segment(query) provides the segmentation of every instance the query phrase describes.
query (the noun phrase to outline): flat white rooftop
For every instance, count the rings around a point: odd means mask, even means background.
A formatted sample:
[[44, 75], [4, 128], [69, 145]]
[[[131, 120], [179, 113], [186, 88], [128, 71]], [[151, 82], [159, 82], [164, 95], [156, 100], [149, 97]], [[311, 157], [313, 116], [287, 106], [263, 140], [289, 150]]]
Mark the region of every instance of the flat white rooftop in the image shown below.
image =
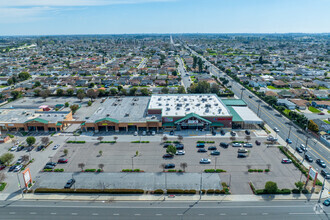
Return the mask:
[[262, 119], [261, 119], [250, 109], [248, 107], [232, 106], [232, 107], [242, 119], [246, 124], [261, 124], [263, 123]]
[[215, 117], [229, 116], [231, 115], [229, 111], [224, 104], [217, 95], [213, 94], [173, 94], [168, 95], [152, 95], [151, 99], [149, 103], [148, 109], [162, 109], [162, 116], [169, 117], [169, 116], [174, 117], [183, 117], [188, 114], [193, 113], [197, 114], [201, 116], [217, 116]]

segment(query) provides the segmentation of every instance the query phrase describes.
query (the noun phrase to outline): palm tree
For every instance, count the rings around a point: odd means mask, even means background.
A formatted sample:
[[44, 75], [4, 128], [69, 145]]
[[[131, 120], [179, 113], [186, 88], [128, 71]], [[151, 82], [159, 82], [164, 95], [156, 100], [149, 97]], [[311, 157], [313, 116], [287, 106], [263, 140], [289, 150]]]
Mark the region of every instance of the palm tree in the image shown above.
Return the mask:
[[166, 164], [164, 163], [163, 162], [160, 166], [161, 169], [162, 167], [163, 171], [164, 172], [165, 172], [165, 168]]
[[78, 165], [79, 169], [80, 167], [82, 172], [84, 170], [82, 169], [86, 166], [85, 165], [84, 163], [79, 163]]
[[99, 168], [103, 171], [104, 166], [105, 165], [101, 163], [101, 164], [98, 165]]
[[102, 157], [103, 152], [101, 149], [99, 152], [100, 157], [101, 155]]
[[184, 173], [187, 166], [187, 164], [188, 163], [184, 162], [180, 164], [180, 167], [183, 169]]

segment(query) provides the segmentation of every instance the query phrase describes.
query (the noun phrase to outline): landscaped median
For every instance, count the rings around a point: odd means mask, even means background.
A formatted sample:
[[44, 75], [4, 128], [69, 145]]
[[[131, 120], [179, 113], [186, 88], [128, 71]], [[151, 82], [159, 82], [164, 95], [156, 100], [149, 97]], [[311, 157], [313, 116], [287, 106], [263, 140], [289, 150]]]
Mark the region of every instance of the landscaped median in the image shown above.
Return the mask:
[[69, 143], [82, 144], [87, 142], [85, 141], [68, 141], [65, 143]]
[[131, 141], [131, 143], [151, 143], [148, 141]]
[[195, 143], [201, 143], [214, 144], [216, 142], [214, 141], [198, 141]]
[[226, 172], [226, 170], [218, 169], [205, 169], [204, 172], [207, 173], [219, 173]]

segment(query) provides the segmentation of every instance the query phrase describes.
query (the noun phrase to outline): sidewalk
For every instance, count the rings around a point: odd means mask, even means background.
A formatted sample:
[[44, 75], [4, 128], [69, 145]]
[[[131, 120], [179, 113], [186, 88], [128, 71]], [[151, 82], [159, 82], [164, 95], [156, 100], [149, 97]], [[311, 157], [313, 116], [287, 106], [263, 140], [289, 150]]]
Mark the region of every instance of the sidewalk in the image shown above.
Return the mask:
[[[23, 200], [55, 200], [78, 201], [164, 201], [164, 197], [166, 201], [228, 201], [246, 202], [253, 201], [260, 201], [283, 200], [319, 200], [319, 194], [301, 194], [279, 195], [259, 195], [261, 196], [253, 195], [202, 195], [200, 198], [200, 195], [147, 195], [108, 195], [88, 194], [84, 195], [64, 194], [35, 194], [29, 193], [24, 195]], [[14, 201], [23, 199], [20, 193], [11, 198], [7, 199], [9, 195], [4, 194], [0, 194], [0, 200]], [[322, 199], [330, 197], [324, 193]]]

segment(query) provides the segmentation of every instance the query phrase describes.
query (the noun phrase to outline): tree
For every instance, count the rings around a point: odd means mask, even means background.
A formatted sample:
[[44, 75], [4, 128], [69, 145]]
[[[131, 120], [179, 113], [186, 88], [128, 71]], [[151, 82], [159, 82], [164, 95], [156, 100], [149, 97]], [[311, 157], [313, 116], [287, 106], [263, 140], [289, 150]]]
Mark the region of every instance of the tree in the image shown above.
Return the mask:
[[21, 97], [21, 92], [17, 91], [11, 91], [11, 95], [13, 99], [14, 100], [15, 100]]
[[141, 88], [141, 94], [144, 96], [148, 96], [149, 94], [149, 92], [147, 88], [143, 88], [142, 90]]
[[31, 136], [27, 137], [26, 141], [29, 146], [33, 146], [31, 145], [35, 144], [36, 140], [35, 137]]
[[303, 189], [304, 185], [304, 183], [300, 181], [298, 182], [296, 182], [295, 185], [300, 191]]
[[59, 96], [63, 96], [64, 92], [62, 89], [57, 89], [56, 91], [56, 95]]
[[111, 88], [110, 91], [111, 95], [115, 96], [118, 92], [116, 88]]
[[21, 72], [21, 74], [20, 72], [18, 76], [21, 81], [23, 81], [29, 79], [31, 77], [29, 73], [25, 72]]
[[81, 92], [77, 93], [77, 97], [81, 102], [85, 96], [85, 93], [84, 92]]
[[75, 114], [78, 109], [79, 109], [79, 105], [75, 104], [73, 105], [71, 105], [70, 108], [72, 112], [72, 114]]
[[100, 157], [101, 155], [102, 157], [103, 152], [101, 149], [99, 152]]
[[175, 155], [176, 151], [176, 147], [172, 145], [169, 145], [166, 150], [167, 153], [170, 154]]
[[183, 140], [183, 136], [182, 135], [178, 135], [178, 137], [177, 137], [180, 142]]
[[90, 89], [87, 91], [87, 95], [91, 100], [92, 102], [94, 98], [95, 99], [98, 97], [99, 93], [99, 91], [98, 90]]
[[47, 145], [49, 142], [49, 137], [42, 137], [41, 139], [41, 143], [44, 145]]
[[127, 94], [127, 90], [123, 88], [120, 90], [121, 95], [122, 95], [126, 96]]
[[14, 157], [15, 156], [11, 153], [5, 153], [0, 156], [0, 161], [5, 164], [8, 165], [13, 161]]
[[81, 170], [82, 172], [85, 166], [85, 164], [83, 163], [79, 163], [78, 166]]
[[72, 96], [74, 94], [74, 90], [72, 89], [67, 89], [66, 93], [67, 93], [68, 96]]
[[39, 93], [39, 94], [44, 100], [45, 102], [48, 96], [49, 96], [51, 92], [47, 89], [43, 90], [42, 89]]
[[64, 149], [63, 152], [66, 156], [68, 153], [68, 149]]
[[65, 104], [65, 107], [69, 107], [69, 102], [65, 102], [64, 106]]
[[168, 94], [169, 93], [169, 89], [167, 87], [163, 87], [161, 90], [162, 93], [164, 94]]
[[319, 128], [317, 124], [312, 120], [310, 120], [308, 124], [308, 129], [312, 131], [317, 132], [319, 131]]
[[0, 183], [4, 181], [6, 179], [6, 175], [4, 173], [0, 173]]
[[181, 94], [185, 94], [186, 93], [185, 88], [184, 86], [179, 86], [177, 90], [178, 93]]
[[24, 155], [20, 158], [22, 158], [22, 163], [24, 163], [30, 160], [30, 159], [29, 155]]
[[211, 86], [210, 91], [211, 93], [218, 94], [220, 87], [217, 83], [213, 83]]
[[169, 139], [168, 138], [165, 134], [162, 139], [163, 139], [163, 142], [165, 142]]
[[105, 164], [100, 163], [102, 164], [98, 164], [98, 166], [103, 172], [104, 165]]
[[113, 137], [113, 138], [115, 142], [117, 141], [118, 137], [116, 136]]
[[185, 173], [185, 169], [187, 168], [187, 163], [185, 162], [181, 163], [180, 162], [180, 166], [183, 170]]
[[104, 137], [100, 136], [96, 139], [100, 142], [104, 139]]
[[277, 192], [278, 188], [277, 184], [275, 182], [269, 181], [267, 183], [266, 181], [265, 187], [265, 191], [270, 194], [275, 194]]
[[164, 163], [163, 162], [160, 166], [161, 169], [162, 167], [163, 171], [164, 172], [165, 172], [165, 168], [166, 164]]
[[34, 87], [38, 87], [42, 85], [41, 84], [39, 81], [37, 81], [34, 83]]
[[129, 95], [131, 96], [135, 96], [137, 89], [138, 88], [131, 88], [129, 91]]

